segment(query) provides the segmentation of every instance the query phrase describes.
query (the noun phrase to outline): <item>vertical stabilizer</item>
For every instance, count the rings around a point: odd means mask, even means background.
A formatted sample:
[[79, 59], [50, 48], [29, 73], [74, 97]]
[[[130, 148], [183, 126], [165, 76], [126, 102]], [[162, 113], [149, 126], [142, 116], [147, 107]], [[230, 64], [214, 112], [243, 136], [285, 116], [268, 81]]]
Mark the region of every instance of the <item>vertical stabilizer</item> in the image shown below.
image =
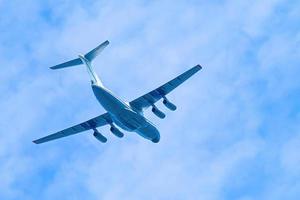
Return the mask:
[[97, 85], [103, 87], [103, 85], [97, 74], [95, 73], [91, 64], [91, 60], [90, 62], [85, 56], [81, 55], [79, 55], [79, 60], [80, 58], [82, 62], [86, 65], [88, 73], [89, 73], [91, 79], [91, 83], [94, 85]]

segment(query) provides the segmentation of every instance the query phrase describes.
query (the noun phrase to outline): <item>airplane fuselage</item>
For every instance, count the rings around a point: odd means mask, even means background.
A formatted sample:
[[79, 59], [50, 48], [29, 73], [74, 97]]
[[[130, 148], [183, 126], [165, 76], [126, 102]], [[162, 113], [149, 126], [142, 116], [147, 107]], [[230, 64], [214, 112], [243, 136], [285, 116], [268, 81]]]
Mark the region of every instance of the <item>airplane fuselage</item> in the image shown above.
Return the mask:
[[114, 123], [124, 130], [137, 133], [143, 137], [150, 140], [154, 142], [159, 142], [160, 136], [159, 132], [155, 126], [151, 122], [145, 118], [141, 112], [138, 112], [131, 108], [131, 106], [118, 98], [112, 94], [109, 90], [102, 86], [96, 84], [92, 84], [92, 87], [94, 94], [99, 102], [103, 107], [110, 115], [113, 121], [108, 123]]

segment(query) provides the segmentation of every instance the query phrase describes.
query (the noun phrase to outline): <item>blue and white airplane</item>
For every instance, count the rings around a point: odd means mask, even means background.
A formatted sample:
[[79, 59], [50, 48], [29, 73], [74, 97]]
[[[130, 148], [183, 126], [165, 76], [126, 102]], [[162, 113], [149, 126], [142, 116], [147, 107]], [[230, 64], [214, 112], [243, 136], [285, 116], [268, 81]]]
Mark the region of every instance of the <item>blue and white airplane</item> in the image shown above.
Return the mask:
[[107, 112], [103, 114], [84, 122], [58, 132], [33, 141], [34, 143], [38, 144], [76, 134], [88, 130], [93, 130], [93, 136], [103, 143], [107, 142], [107, 138], [102, 135], [96, 128], [101, 126], [108, 125], [110, 126], [110, 131], [117, 137], [121, 138], [125, 135], [117, 128], [117, 126], [129, 132], [134, 132], [156, 144], [160, 141], [160, 134], [156, 127], [143, 115], [143, 110], [149, 107], [152, 107], [152, 111], [158, 118], [165, 118], [165, 114], [156, 107], [155, 103], [161, 99], [163, 99], [163, 104], [169, 109], [173, 111], [176, 110], [176, 106], [167, 99], [166, 95], [197, 72], [203, 68], [199, 65], [197, 65], [172, 80], [152, 91], [128, 103], [113, 95], [111, 91], [104, 87], [101, 81], [93, 69], [91, 64], [93, 59], [109, 44], [109, 41], [105, 41], [93, 50], [84, 55], [79, 55], [77, 59], [74, 59], [64, 63], [49, 68], [54, 69], [59, 69], [78, 65], [82, 64], [86, 65], [89, 74], [91, 79], [91, 86], [95, 96], [99, 102]]

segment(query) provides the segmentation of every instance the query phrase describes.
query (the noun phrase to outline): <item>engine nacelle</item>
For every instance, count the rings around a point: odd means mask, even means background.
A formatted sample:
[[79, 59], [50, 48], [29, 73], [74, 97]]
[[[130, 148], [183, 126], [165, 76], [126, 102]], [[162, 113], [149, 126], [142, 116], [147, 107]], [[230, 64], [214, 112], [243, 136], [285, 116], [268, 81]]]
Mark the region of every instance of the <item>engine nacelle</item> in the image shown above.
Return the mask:
[[119, 129], [114, 126], [111, 126], [110, 131], [116, 136], [120, 138], [122, 138], [124, 135]]
[[166, 115], [161, 111], [154, 105], [152, 105], [152, 112], [158, 117], [162, 119], [165, 118]]
[[164, 97], [163, 104], [169, 109], [173, 111], [175, 111], [177, 109], [176, 105], [175, 105], [169, 101], [166, 97]]
[[97, 129], [94, 129], [94, 131], [93, 136], [98, 140], [103, 143], [106, 143], [107, 142], [107, 138], [102, 135]]

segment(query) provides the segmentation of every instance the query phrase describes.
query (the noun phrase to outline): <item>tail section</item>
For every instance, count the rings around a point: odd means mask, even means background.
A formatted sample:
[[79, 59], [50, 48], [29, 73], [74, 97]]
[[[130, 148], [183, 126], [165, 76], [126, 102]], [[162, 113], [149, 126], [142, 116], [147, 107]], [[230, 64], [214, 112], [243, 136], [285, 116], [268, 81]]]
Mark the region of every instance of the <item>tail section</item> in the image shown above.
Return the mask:
[[60, 64], [50, 67], [50, 69], [55, 69], [53, 70], [58, 69], [69, 67], [78, 65], [83, 64], [83, 63], [80, 58], [76, 58], [78, 59], [74, 59]]
[[90, 62], [85, 56], [81, 55], [79, 55], [79, 58], [82, 62], [83, 63], [86, 65], [88, 73], [89, 73], [91, 79], [91, 83], [94, 85], [97, 85], [103, 87], [103, 85], [98, 76], [94, 71], [91, 64], [91, 60]]
[[101, 44], [86, 54], [85, 53], [84, 57], [91, 62], [96, 56], [100, 54], [103, 50], [109, 43], [109, 41], [107, 40]]
[[109, 42], [107, 39], [106, 41], [102, 43], [98, 46], [86, 54], [84, 55], [79, 55], [79, 58], [74, 59], [57, 65], [50, 67], [52, 69], [58, 69], [75, 66], [82, 64], [85, 64], [87, 67], [88, 73], [89, 73], [92, 80], [92, 84], [96, 84], [100, 86], [103, 86], [100, 80], [97, 75], [93, 70], [91, 63], [103, 50], [109, 43]]

